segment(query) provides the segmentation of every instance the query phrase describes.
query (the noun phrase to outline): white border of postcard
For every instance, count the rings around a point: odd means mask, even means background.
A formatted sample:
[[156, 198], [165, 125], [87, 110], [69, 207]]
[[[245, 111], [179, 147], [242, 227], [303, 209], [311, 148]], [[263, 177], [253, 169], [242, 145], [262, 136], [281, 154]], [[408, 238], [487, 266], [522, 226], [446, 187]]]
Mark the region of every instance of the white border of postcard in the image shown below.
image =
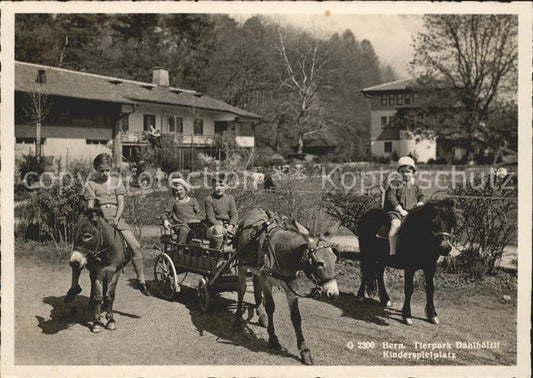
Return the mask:
[[[2, 92], [1, 115], [1, 156], [2, 166], [1, 177], [3, 190], [1, 191], [2, 273], [1, 371], [3, 376], [215, 376], [275, 376], [279, 377], [304, 376], [516, 376], [530, 376], [531, 254], [532, 194], [531, 179], [532, 157], [532, 124], [531, 87], [532, 7], [528, 2], [511, 4], [470, 2], [456, 3], [404, 2], [356, 2], [348, 3], [326, 2], [266, 2], [190, 2], [184, 3], [162, 2], [29, 2], [1, 3], [1, 86]], [[13, 197], [14, 149], [14, 117], [14, 14], [19, 13], [154, 13], [241, 13], [245, 14], [264, 13], [278, 14], [283, 13], [327, 15], [332, 14], [411, 14], [444, 13], [509, 13], [519, 15], [519, 199], [518, 286], [517, 366], [431, 366], [421, 367], [399, 366], [287, 366], [282, 367], [270, 366], [134, 366], [107, 367], [101, 366], [14, 366], [14, 292]]]

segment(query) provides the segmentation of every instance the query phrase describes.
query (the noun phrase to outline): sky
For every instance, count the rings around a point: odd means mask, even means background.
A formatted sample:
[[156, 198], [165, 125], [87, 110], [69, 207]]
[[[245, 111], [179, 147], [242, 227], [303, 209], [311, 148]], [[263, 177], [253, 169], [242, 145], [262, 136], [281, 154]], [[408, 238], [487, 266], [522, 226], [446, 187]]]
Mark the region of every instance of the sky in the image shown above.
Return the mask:
[[[307, 14], [281, 14], [267, 16], [282, 24], [287, 24], [328, 36], [336, 32], [340, 34], [349, 28], [358, 40], [366, 39], [371, 42], [382, 64], [390, 64], [401, 78], [408, 77], [408, 64], [413, 58], [412, 37], [423, 30], [422, 15], [401, 15], [393, 14], [387, 15], [383, 14], [377, 15], [338, 15], [332, 14], [328, 16]], [[232, 14], [231, 17], [243, 22], [252, 15]]]

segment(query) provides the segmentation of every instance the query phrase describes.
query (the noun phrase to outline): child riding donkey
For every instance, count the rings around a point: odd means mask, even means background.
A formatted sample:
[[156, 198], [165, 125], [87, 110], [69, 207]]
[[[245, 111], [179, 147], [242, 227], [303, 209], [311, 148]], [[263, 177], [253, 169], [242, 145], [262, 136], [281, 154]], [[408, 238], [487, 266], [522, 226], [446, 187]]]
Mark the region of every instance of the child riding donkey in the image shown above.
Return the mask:
[[401, 176], [395, 180], [391, 180], [390, 184], [385, 194], [384, 208], [388, 215], [391, 222], [389, 234], [390, 252], [390, 256], [395, 256], [397, 252], [397, 237], [403, 218], [407, 215], [409, 211], [418, 206], [423, 205], [425, 197], [420, 188], [415, 182], [414, 174], [416, 169], [414, 160], [411, 157], [406, 156], [399, 158], [397, 171]]
[[[104, 218], [116, 229], [120, 231], [128, 245], [132, 249], [133, 253], [132, 263], [137, 277], [137, 287], [145, 296], [151, 296], [146, 287], [143, 269], [143, 258], [140, 244], [134, 235], [129, 226], [122, 217], [124, 210], [124, 196], [126, 191], [119, 177], [111, 174], [112, 164], [112, 157], [104, 153], [99, 155], [94, 159], [93, 166], [96, 171], [96, 175], [86, 183], [84, 190], [84, 196], [87, 203], [87, 208], [99, 210], [103, 213]], [[79, 284], [79, 277], [82, 270], [71, 262], [72, 270], [72, 281], [71, 286], [65, 298], [65, 302], [71, 302], [82, 290]]]

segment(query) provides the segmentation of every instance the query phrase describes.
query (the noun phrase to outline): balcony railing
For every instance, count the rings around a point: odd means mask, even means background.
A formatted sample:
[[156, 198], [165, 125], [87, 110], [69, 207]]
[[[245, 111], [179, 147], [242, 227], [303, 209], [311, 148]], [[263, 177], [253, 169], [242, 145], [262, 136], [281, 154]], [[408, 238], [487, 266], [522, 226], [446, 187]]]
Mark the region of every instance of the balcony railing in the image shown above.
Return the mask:
[[[208, 135], [186, 134], [162, 134], [165, 136], [173, 136], [177, 146], [213, 146], [216, 141], [217, 135]], [[121, 132], [121, 139], [122, 143], [147, 144], [152, 136], [146, 132]], [[254, 147], [255, 142], [254, 137], [250, 136], [236, 136], [235, 138], [238, 146], [248, 148]]]
[[[215, 144], [216, 135], [206, 135], [184, 134], [162, 134], [168, 136], [174, 136], [174, 140], [177, 146], [189, 146], [193, 145], [208, 146]], [[146, 132], [121, 132], [121, 141], [124, 143], [132, 143], [145, 144], [149, 141], [152, 136]]]

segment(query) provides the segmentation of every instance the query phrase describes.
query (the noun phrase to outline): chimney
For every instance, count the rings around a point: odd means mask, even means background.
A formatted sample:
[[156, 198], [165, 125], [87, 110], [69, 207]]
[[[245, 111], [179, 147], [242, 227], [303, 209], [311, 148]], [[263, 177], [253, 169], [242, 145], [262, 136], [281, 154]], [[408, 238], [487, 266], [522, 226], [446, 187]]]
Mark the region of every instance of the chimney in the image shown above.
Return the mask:
[[46, 71], [43, 69], [39, 69], [38, 72], [37, 79], [36, 77], [36, 82], [40, 84], [46, 84]]
[[157, 85], [160, 86], [169, 87], [169, 70], [165, 68], [161, 67], [154, 67], [153, 70], [152, 83]]

